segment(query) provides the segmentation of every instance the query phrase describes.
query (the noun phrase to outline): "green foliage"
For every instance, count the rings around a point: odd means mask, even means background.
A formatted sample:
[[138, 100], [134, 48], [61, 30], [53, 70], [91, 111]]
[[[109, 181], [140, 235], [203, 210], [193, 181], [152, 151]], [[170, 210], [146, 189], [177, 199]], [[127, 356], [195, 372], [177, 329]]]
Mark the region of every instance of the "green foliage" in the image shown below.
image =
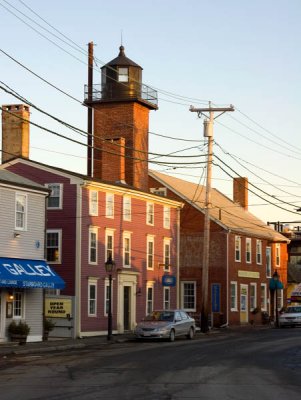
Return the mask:
[[44, 318], [44, 330], [47, 332], [49, 332], [53, 330], [55, 326], [55, 322], [54, 322], [51, 320], [46, 318], [45, 320]]
[[9, 324], [8, 329], [9, 336], [10, 335], [28, 335], [30, 331], [30, 327], [29, 326], [25, 321], [19, 320], [18, 323], [14, 320]]

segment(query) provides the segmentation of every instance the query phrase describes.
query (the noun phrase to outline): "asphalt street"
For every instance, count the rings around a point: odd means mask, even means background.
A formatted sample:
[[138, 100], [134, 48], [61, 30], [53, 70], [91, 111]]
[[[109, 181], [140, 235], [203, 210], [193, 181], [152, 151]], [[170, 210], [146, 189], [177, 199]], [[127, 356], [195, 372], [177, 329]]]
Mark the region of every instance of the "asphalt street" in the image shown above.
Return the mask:
[[207, 335], [198, 334], [195, 340], [177, 339], [174, 343], [149, 341], [141, 342], [126, 340], [107, 345], [103, 342], [93, 345], [61, 349], [46, 351], [10, 354], [2, 357], [0, 380], [1, 400], [29, 399], [36, 400], [47, 399], [52, 400], [67, 399], [114, 399], [177, 400], [181, 399], [228, 400], [300, 400], [301, 376], [301, 329], [250, 329], [248, 330], [220, 332]]

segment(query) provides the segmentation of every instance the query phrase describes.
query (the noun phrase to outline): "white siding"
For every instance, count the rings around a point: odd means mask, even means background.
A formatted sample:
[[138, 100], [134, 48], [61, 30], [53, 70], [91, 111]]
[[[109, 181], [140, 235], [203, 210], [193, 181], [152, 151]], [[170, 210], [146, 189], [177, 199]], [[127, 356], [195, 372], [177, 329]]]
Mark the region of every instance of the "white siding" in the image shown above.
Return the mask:
[[[0, 256], [3, 257], [37, 259], [44, 259], [44, 235], [45, 213], [45, 195], [23, 190], [17, 190], [0, 186]], [[27, 222], [25, 231], [20, 231], [20, 237], [14, 239], [15, 225], [15, 192], [21, 192], [27, 194]]]

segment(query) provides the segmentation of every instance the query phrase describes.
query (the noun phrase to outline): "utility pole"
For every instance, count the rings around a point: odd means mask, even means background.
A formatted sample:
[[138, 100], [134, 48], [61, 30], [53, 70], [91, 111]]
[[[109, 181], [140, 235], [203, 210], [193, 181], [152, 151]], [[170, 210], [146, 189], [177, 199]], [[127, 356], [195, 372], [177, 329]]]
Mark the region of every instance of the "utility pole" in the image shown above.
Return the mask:
[[87, 174], [90, 178], [92, 175], [92, 151], [93, 141], [92, 137], [93, 131], [92, 133], [93, 127], [93, 111], [91, 103], [93, 99], [93, 57], [93, 49], [94, 45], [93, 42], [89, 42], [88, 45], [88, 98], [87, 96], [88, 102], [88, 113], [87, 117], [88, 121], [87, 131], [88, 129], [87, 148]]
[[[204, 137], [208, 138], [207, 168], [206, 185], [206, 190], [204, 210], [205, 210], [204, 221], [203, 255], [202, 276], [202, 285], [201, 308], [201, 331], [205, 333], [209, 328], [209, 317], [208, 290], [209, 261], [210, 241], [210, 217], [211, 195], [212, 166], [213, 150], [213, 126], [214, 120], [224, 113], [230, 111], [234, 111], [234, 107], [231, 105], [227, 108], [215, 108], [211, 107], [211, 102], [209, 102], [209, 108], [198, 108], [190, 107], [190, 112], [196, 112], [200, 118], [202, 115], [207, 118], [204, 121]], [[219, 112], [221, 113], [214, 118], [214, 112]], [[209, 116], [202, 113], [209, 112]]]

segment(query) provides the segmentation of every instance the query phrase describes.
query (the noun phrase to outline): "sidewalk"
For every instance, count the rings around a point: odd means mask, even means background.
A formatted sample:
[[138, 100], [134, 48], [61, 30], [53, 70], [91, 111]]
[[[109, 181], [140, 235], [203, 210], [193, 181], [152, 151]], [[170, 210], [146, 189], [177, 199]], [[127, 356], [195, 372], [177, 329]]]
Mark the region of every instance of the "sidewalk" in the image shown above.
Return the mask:
[[72, 349], [76, 349], [101, 346], [105, 346], [112, 345], [118, 343], [122, 343], [134, 340], [134, 335], [129, 333], [130, 334], [118, 335], [114, 335], [112, 340], [108, 341], [106, 336], [87, 337], [80, 339], [73, 339], [51, 338], [47, 341], [35, 342], [29, 342], [24, 345], [20, 345], [15, 342], [10, 342], [0, 343], [0, 357], [4, 357], [10, 355], [32, 354]]

